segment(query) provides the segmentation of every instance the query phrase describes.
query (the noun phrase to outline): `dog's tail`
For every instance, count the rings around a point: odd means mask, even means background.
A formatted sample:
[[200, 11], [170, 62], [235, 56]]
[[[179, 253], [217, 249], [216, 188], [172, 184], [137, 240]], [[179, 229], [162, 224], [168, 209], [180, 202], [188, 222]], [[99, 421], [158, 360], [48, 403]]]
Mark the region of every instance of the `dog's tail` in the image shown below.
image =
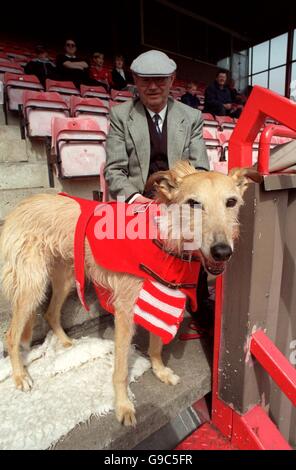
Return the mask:
[[16, 306], [20, 298], [27, 298], [29, 304], [31, 299], [36, 306], [43, 301], [48, 280], [48, 275], [44, 251], [38, 242], [33, 230], [28, 231], [28, 227], [22, 225], [22, 220], [9, 216], [4, 224], [0, 239], [0, 254], [2, 259], [3, 265], [1, 272], [1, 280], [3, 293], [11, 303], [13, 307]]

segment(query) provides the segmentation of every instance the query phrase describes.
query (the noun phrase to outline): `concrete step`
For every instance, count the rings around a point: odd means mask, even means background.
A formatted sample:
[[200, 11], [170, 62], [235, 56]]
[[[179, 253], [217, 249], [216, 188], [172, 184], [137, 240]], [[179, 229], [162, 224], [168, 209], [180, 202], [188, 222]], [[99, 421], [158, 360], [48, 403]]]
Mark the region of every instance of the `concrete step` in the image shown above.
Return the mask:
[[[35, 194], [44, 193], [56, 193], [58, 189], [46, 187], [35, 187], [31, 188], [6, 189], [0, 189], [0, 223], [13, 208], [23, 199]], [[44, 171], [46, 170], [42, 167], [43, 177], [45, 181]], [[0, 163], [0, 173], [2, 167]], [[1, 174], [0, 179], [1, 181]]]
[[0, 125], [0, 163], [11, 162], [23, 162], [28, 161], [28, 155], [26, 147], [26, 141], [21, 139], [19, 127], [10, 125], [8, 126], [4, 125]]
[[[151, 370], [147, 372], [135, 383], [131, 384], [131, 390], [134, 394], [137, 417], [137, 424], [135, 428], [122, 426], [117, 422], [114, 412], [98, 417], [91, 417], [87, 423], [80, 423], [69, 433], [57, 442], [53, 449], [60, 450], [98, 450], [102, 449], [113, 450], [129, 450], [134, 448], [150, 436], [169, 423], [194, 403], [209, 393], [211, 389], [211, 362], [212, 348], [211, 341], [205, 339], [201, 340], [181, 341], [177, 337], [174, 341], [165, 347], [163, 355], [165, 364], [181, 377], [181, 382], [175, 386], [169, 386], [162, 383], [155, 377]], [[98, 323], [85, 323], [83, 331], [76, 330], [70, 331], [70, 336], [95, 336], [112, 339], [114, 334], [113, 319], [110, 315]], [[139, 350], [146, 353], [148, 345], [148, 333], [139, 327], [133, 342]], [[183, 323], [181, 330], [185, 328], [190, 319], [186, 318]]]
[[9, 190], [13, 189], [34, 188], [41, 187], [45, 188], [49, 186], [48, 170], [47, 163], [43, 161], [39, 162], [31, 163], [28, 162], [19, 163], [0, 163], [0, 189]]

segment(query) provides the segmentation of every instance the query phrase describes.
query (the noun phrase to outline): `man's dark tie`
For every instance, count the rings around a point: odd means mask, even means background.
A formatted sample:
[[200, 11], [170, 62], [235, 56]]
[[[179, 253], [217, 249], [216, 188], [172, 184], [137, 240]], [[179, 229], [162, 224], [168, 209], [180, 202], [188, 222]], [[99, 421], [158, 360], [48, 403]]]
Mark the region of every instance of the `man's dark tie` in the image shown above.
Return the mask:
[[159, 125], [161, 118], [159, 114], [155, 114], [153, 117], [153, 120], [155, 124], [156, 130], [159, 136], [161, 135], [161, 130]]

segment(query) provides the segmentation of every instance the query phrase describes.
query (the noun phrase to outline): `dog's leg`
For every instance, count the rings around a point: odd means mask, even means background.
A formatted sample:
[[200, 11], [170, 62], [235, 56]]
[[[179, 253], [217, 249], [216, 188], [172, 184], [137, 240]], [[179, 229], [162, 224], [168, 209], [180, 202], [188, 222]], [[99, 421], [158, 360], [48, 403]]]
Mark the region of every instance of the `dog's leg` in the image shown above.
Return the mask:
[[29, 391], [32, 386], [32, 381], [25, 369], [23, 365], [20, 353], [20, 344], [23, 332], [32, 315], [32, 310], [28, 306], [28, 299], [25, 297], [21, 297], [18, 301], [13, 310], [13, 312], [11, 324], [6, 336], [8, 352], [10, 357], [13, 374], [13, 378], [17, 388], [23, 391]]
[[33, 329], [35, 321], [36, 316], [34, 312], [27, 321], [24, 328], [21, 338], [21, 345], [22, 345], [24, 349], [29, 350], [30, 348], [31, 341], [33, 332]]
[[129, 349], [133, 333], [133, 323], [129, 321], [126, 315], [123, 311], [116, 310], [115, 319], [115, 364], [114, 368], [113, 381], [115, 393], [115, 403], [116, 415], [119, 422], [125, 425], [136, 425], [135, 410], [133, 403], [129, 400], [127, 386], [128, 388], [128, 359]]
[[54, 333], [60, 340], [64, 347], [69, 347], [72, 345], [72, 341], [66, 334], [63, 329], [60, 321], [61, 313], [61, 309], [65, 300], [73, 286], [73, 270], [63, 261], [55, 262], [55, 265], [51, 275], [52, 289], [52, 297], [47, 311], [45, 315], [45, 318], [48, 322]]
[[150, 357], [151, 362], [153, 371], [156, 376], [161, 381], [167, 384], [175, 385], [179, 382], [180, 378], [169, 368], [164, 366], [161, 355], [162, 349], [162, 342], [159, 336], [157, 336], [150, 332], [150, 340], [148, 353]]

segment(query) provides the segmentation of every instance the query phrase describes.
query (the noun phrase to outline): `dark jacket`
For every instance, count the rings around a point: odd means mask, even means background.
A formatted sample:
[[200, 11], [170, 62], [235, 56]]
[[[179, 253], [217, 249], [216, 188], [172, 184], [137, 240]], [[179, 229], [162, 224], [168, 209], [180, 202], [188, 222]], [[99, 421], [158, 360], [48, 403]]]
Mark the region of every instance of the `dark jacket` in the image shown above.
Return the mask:
[[88, 68], [83, 70], [77, 69], [71, 69], [64, 66], [63, 64], [68, 61], [73, 62], [77, 62], [86, 61], [82, 58], [78, 57], [68, 57], [65, 53], [57, 56], [56, 60], [56, 64], [59, 80], [64, 81], [73, 81], [75, 85], [78, 89], [81, 84], [85, 84], [85, 85], [89, 84], [90, 79], [88, 73]]
[[186, 92], [181, 98], [181, 102], [193, 108], [197, 109], [200, 105], [200, 101], [198, 97], [188, 92]]
[[124, 70], [125, 76], [125, 80], [122, 76], [117, 70], [116, 68], [113, 68], [112, 73], [112, 82], [111, 87], [116, 90], [121, 90], [125, 88], [128, 84], [133, 82], [132, 79], [131, 75], [125, 68]]
[[43, 60], [36, 58], [27, 63], [24, 69], [26, 74], [31, 75], [36, 75], [42, 85], [45, 86], [45, 82], [47, 78], [50, 79], [56, 79], [57, 75], [56, 74], [56, 68], [54, 64], [49, 60]]
[[230, 90], [226, 85], [221, 89], [215, 80], [211, 85], [208, 86], [205, 92], [205, 105], [204, 112], [215, 113], [213, 114], [218, 114], [217, 110], [223, 106], [223, 104], [232, 103], [233, 101], [231, 95]]

